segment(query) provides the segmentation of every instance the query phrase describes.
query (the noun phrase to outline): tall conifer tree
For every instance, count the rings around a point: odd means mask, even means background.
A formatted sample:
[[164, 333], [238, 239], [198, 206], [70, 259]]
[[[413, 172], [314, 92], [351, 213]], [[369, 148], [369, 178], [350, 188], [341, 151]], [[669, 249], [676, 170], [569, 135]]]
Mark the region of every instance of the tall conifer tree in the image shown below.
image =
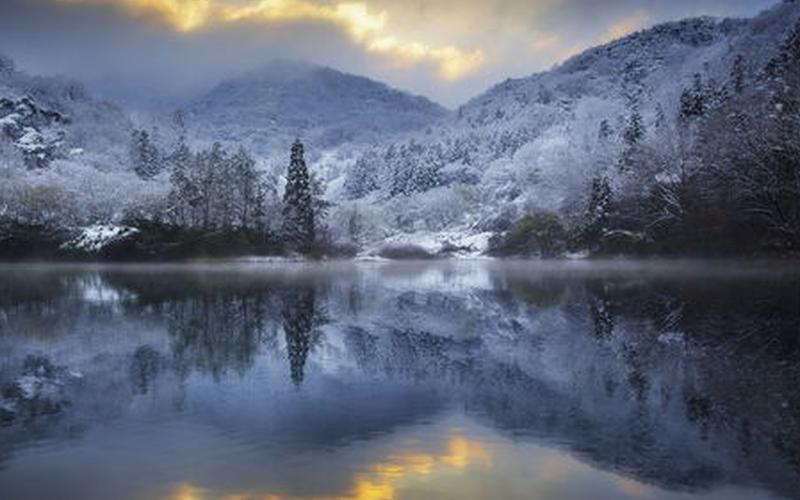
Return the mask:
[[283, 201], [283, 235], [288, 245], [292, 248], [299, 251], [307, 251], [311, 249], [315, 240], [315, 221], [311, 181], [308, 169], [304, 160], [304, 152], [302, 143], [298, 139], [292, 147], [290, 164], [288, 169], [286, 186]]

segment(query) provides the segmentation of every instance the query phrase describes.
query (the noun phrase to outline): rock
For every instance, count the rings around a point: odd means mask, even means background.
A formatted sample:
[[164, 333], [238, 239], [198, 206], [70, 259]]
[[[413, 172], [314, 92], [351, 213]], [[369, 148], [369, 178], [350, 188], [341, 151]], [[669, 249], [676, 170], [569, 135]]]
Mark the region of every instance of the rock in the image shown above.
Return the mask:
[[65, 243], [61, 247], [64, 251], [93, 255], [100, 254], [109, 251], [114, 247], [123, 245], [133, 240], [141, 232], [137, 229], [132, 227], [106, 224], [99, 224], [85, 227], [84, 227], [76, 237]]

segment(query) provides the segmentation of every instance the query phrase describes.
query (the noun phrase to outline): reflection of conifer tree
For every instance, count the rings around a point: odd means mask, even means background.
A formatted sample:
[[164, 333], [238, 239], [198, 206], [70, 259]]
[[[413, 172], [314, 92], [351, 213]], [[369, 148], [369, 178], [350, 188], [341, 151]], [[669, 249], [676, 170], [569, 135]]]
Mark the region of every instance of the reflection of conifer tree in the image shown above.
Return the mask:
[[614, 326], [614, 317], [611, 308], [611, 302], [605, 289], [604, 285], [599, 292], [589, 299], [589, 305], [590, 313], [593, 325], [593, 330], [595, 337], [599, 340], [606, 340], [610, 338], [613, 332]]
[[282, 315], [288, 355], [290, 364], [291, 379], [298, 387], [304, 380], [304, 368], [312, 341], [312, 331], [314, 327], [315, 295], [313, 289], [303, 289], [290, 291], [284, 297], [284, 303]]
[[152, 386], [158, 374], [160, 366], [160, 355], [155, 349], [147, 345], [138, 348], [133, 356], [133, 361], [131, 367], [131, 375], [134, 392], [137, 394], [146, 394]]
[[650, 382], [647, 374], [647, 370], [641, 353], [634, 345], [628, 344], [623, 345], [623, 358], [628, 368], [628, 383], [637, 401], [643, 404], [650, 386]]

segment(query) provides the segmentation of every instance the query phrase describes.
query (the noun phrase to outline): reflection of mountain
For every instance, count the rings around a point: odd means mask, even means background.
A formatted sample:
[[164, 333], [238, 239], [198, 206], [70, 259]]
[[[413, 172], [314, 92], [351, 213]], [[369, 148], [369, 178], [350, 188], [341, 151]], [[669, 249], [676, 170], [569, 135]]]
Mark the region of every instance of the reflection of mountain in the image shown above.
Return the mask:
[[[465, 266], [429, 267], [410, 278], [395, 271], [355, 269], [345, 273], [158, 273], [66, 274], [40, 279], [53, 293], [39, 293], [36, 286], [16, 287], [7, 280], [0, 315], [5, 338], [0, 377], [5, 383], [19, 377], [25, 354], [46, 350], [55, 364], [83, 374], [82, 382], [69, 385], [70, 404], [31, 434], [21, 433], [16, 423], [0, 432], [4, 444], [14, 431], [16, 441], [61, 435], [71, 423], [126, 418], [145, 407], [157, 419], [179, 419], [183, 412], [230, 435], [240, 436], [270, 455], [284, 448], [332, 447], [372, 438], [434, 414], [451, 404], [508, 435], [557, 444], [594, 465], [676, 490], [705, 490], [728, 484], [768, 484], [774, 491], [792, 496], [800, 471], [796, 446], [800, 437], [800, 396], [792, 381], [798, 380], [798, 309], [795, 281], [764, 277], [683, 279], [679, 276], [521, 272], [500, 267]], [[69, 327], [42, 341], [35, 319], [44, 313], [59, 318], [76, 313]], [[21, 282], [29, 279], [23, 274], [5, 277]], [[303, 385], [300, 392], [286, 380]]]

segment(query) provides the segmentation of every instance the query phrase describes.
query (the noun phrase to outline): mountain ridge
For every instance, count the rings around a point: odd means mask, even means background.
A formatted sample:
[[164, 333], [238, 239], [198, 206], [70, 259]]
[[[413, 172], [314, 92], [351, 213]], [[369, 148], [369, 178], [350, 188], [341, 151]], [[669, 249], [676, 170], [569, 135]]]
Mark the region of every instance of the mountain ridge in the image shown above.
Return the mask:
[[202, 139], [241, 143], [259, 154], [270, 156], [283, 145], [297, 137], [303, 138], [321, 150], [347, 145], [375, 142], [386, 136], [426, 127], [447, 116], [449, 111], [424, 97], [410, 94], [369, 78], [339, 71], [330, 67], [289, 60], [276, 60], [261, 68], [223, 82], [185, 107], [188, 128]]

